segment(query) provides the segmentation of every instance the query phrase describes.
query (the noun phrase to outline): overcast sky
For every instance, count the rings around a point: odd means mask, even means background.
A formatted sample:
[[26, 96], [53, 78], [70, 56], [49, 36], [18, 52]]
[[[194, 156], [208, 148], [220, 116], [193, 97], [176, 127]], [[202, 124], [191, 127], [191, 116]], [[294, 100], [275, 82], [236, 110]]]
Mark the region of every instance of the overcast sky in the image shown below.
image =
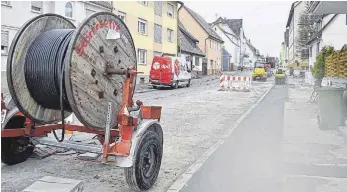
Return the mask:
[[215, 21], [218, 16], [225, 17], [228, 19], [238, 19], [242, 18], [246, 37], [251, 40], [251, 43], [259, 50], [261, 54], [266, 55], [279, 57], [280, 53], [280, 46], [284, 39], [285, 26], [288, 18], [292, 2], [293, 1], [254, 1], [256, 2], [248, 1], [221, 1], [208, 1], [204, 2], [192, 1], [184, 1], [184, 4], [203, 17], [208, 23]]

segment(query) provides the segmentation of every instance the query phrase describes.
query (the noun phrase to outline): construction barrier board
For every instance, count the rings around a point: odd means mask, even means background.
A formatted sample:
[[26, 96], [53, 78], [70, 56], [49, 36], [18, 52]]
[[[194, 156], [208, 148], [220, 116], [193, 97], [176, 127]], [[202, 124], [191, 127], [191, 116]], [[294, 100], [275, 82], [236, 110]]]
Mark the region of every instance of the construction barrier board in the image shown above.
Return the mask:
[[220, 78], [220, 90], [240, 91], [249, 91], [251, 90], [252, 78], [249, 76], [237, 76], [221, 75]]

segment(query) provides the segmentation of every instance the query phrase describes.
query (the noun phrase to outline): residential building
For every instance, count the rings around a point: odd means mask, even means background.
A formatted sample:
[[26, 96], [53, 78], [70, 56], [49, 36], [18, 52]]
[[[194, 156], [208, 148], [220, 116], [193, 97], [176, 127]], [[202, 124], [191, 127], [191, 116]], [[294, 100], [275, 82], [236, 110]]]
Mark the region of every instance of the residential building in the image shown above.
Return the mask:
[[125, 22], [131, 33], [134, 41], [137, 54], [137, 65], [138, 71], [144, 73], [138, 75], [139, 81], [136, 82], [149, 82], [149, 74], [153, 57], [153, 56], [164, 55], [177, 56], [178, 49], [178, 6], [182, 3], [175, 1], [114, 1], [114, 13], [118, 15]]
[[283, 67], [287, 67], [288, 65], [289, 49], [289, 29], [285, 29], [287, 30], [284, 33], [284, 63], [282, 65]]
[[347, 9], [347, 2], [345, 1], [310, 1], [309, 4], [310, 4], [309, 13], [311, 13], [320, 15], [331, 14], [345, 14]]
[[222, 71], [233, 71], [234, 69], [234, 63], [232, 63], [232, 56], [223, 46], [222, 51]]
[[300, 47], [298, 47], [297, 39], [299, 30], [299, 25], [298, 25], [301, 12], [304, 11], [305, 7], [305, 2], [301, 1], [295, 1], [292, 5], [290, 11], [286, 26], [288, 30], [288, 65], [290, 65], [300, 61]]
[[344, 44], [347, 42], [342, 40], [347, 40], [347, 14], [328, 14], [326, 15], [322, 15], [322, 19], [318, 20], [314, 25], [315, 29], [315, 33], [313, 34], [311, 38], [308, 42], [309, 48], [309, 65], [314, 66], [316, 59], [316, 57], [324, 46], [333, 46], [337, 50], [341, 49]]
[[249, 66], [249, 56], [247, 53], [247, 41], [248, 41], [245, 35], [243, 25], [243, 20], [241, 19], [226, 19], [226, 21], [228, 25], [235, 33], [239, 38], [240, 42], [239, 43], [240, 48], [239, 55], [238, 60], [239, 58], [239, 66], [244, 66], [242, 67]]
[[41, 14], [48, 13], [54, 13], [59, 14], [67, 18], [77, 26], [82, 21], [88, 16], [94, 12], [107, 11], [111, 12], [113, 8], [110, 1], [1, 1], [1, 81], [1, 86], [3, 94], [8, 92], [7, 85], [6, 71], [7, 59], [8, 52], [12, 41], [17, 32], [25, 22], [32, 18]]
[[222, 39], [225, 43], [225, 48], [226, 48], [228, 52], [232, 54], [233, 60], [235, 66], [234, 68], [236, 69], [241, 66], [248, 67], [250, 67], [249, 58], [249, 54], [246, 52], [250, 53], [251, 52], [247, 44], [247, 39], [244, 33], [243, 24], [243, 20], [241, 19], [228, 19], [220, 17], [216, 20], [216, 21], [211, 24], [214, 29], [218, 35], [220, 35]]
[[198, 45], [199, 41], [191, 34], [190, 34], [180, 21], [179, 24], [179, 32], [178, 30], [179, 38], [179, 50], [180, 56], [190, 63], [189, 67], [192, 71], [192, 77], [196, 77], [202, 74], [202, 61], [205, 56], [205, 55], [199, 47]]
[[250, 69], [248, 68], [253, 68], [255, 63], [256, 62], [258, 61], [259, 53], [259, 51], [252, 45], [250, 40], [249, 39], [246, 43], [246, 53], [244, 53], [248, 56], [244, 59], [248, 61], [244, 63], [244, 67]]
[[205, 75], [217, 74], [217, 73], [221, 72], [222, 67], [221, 66], [222, 58], [221, 60], [222, 54], [222, 50], [223, 40], [219, 36], [205, 20], [199, 15], [188, 7], [184, 6], [183, 8], [179, 10], [179, 19], [187, 30], [201, 43], [197, 44], [206, 56], [203, 60], [202, 67], [202, 74]]
[[[239, 56], [240, 48], [240, 41], [239, 37], [228, 25], [225, 21], [224, 19], [220, 18], [215, 22], [211, 24], [211, 26], [216, 33], [221, 37], [224, 42], [223, 47], [226, 50], [223, 50], [222, 56], [222, 60], [224, 61], [229, 60], [229, 55], [231, 55], [230, 61], [232, 66], [231, 70], [236, 70], [239, 65], [240, 61], [239, 59], [240, 55]], [[223, 53], [227, 53], [226, 55]]]

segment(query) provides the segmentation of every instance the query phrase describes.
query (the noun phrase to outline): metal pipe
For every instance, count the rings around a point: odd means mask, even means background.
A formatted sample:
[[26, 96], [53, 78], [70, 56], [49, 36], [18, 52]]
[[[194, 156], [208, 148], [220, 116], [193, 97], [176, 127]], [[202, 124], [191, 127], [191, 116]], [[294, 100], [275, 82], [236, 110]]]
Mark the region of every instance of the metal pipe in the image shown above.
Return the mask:
[[118, 69], [120, 68], [107, 67], [105, 71], [106, 75], [127, 75], [128, 73], [128, 69]]

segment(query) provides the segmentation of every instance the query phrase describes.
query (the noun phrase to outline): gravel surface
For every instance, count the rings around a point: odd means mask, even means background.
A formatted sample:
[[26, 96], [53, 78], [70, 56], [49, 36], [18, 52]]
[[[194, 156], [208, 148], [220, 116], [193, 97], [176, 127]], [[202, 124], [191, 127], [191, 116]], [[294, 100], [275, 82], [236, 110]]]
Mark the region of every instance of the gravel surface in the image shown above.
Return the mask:
[[[158, 179], [155, 185], [151, 190], [161, 192], [167, 190], [172, 183], [203, 153], [221, 137], [245, 111], [263, 95], [271, 86], [273, 79], [263, 82], [253, 82], [253, 87], [251, 92], [241, 92], [219, 91], [219, 79], [213, 79], [215, 80], [203, 81], [196, 80], [191, 87], [173, 90], [165, 89], [135, 94], [135, 99], [141, 99], [145, 105], [160, 105], [163, 107], [161, 121], [164, 133], [164, 151], [161, 169]], [[13, 166], [2, 165], [1, 190], [10, 192], [22, 190], [37, 180], [48, 175], [66, 178], [84, 180], [84, 188], [86, 192], [99, 191], [130, 191], [125, 181], [123, 170], [112, 165], [112, 163], [105, 165], [99, 163], [77, 160], [75, 155], [54, 155], [43, 160], [31, 159], [23, 163]]]

